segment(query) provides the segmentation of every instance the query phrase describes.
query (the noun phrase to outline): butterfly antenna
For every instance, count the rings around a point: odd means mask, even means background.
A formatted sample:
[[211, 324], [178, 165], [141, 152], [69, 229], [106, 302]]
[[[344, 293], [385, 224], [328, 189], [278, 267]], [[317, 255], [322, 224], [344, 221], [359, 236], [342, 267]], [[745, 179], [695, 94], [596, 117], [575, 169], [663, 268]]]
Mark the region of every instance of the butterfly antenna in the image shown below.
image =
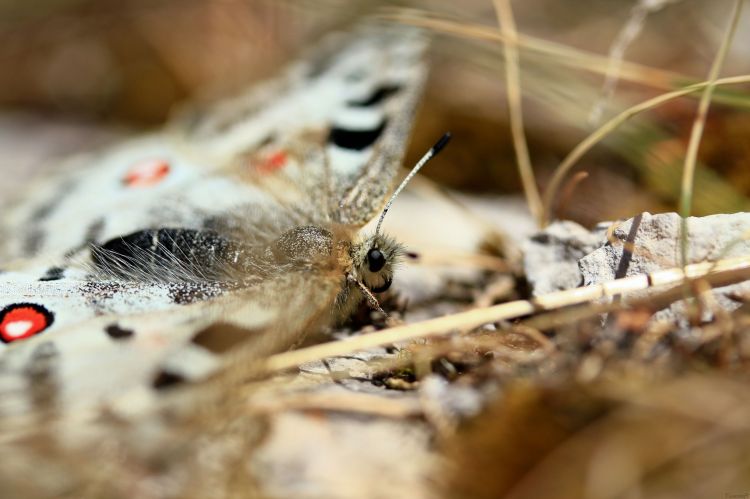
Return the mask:
[[409, 182], [419, 171], [422, 167], [441, 151], [450, 140], [451, 136], [451, 132], [446, 132], [427, 152], [416, 164], [394, 192], [387, 203], [380, 216], [375, 233], [375, 237], [379, 234], [382, 223], [388, 211], [396, 198]]

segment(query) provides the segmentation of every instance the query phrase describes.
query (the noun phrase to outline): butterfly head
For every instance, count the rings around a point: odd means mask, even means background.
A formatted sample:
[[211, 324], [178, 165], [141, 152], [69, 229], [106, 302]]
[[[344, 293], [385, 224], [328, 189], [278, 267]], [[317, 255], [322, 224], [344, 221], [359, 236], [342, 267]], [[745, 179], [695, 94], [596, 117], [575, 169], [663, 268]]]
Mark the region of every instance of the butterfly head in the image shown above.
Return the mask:
[[[450, 133], [445, 133], [435, 144], [418, 162], [395, 190], [383, 209], [378, 220], [375, 233], [351, 247], [349, 255], [351, 256], [351, 271], [347, 273], [346, 278], [350, 284], [338, 298], [339, 306], [338, 311], [346, 311], [358, 303], [359, 296], [367, 299], [371, 307], [384, 313], [373, 293], [379, 293], [388, 290], [392, 283], [395, 268], [406, 253], [401, 245], [392, 238], [383, 234], [381, 228], [384, 219], [392, 204], [399, 194], [422, 167], [441, 150], [447, 144], [451, 137]], [[349, 293], [351, 288], [359, 290], [359, 294]], [[345, 316], [345, 312], [340, 315]]]
[[356, 276], [372, 293], [379, 293], [388, 290], [392, 283], [395, 268], [400, 262], [404, 254], [404, 249], [399, 243], [389, 236], [382, 234], [376, 234], [366, 238], [353, 248], [353, 265]]

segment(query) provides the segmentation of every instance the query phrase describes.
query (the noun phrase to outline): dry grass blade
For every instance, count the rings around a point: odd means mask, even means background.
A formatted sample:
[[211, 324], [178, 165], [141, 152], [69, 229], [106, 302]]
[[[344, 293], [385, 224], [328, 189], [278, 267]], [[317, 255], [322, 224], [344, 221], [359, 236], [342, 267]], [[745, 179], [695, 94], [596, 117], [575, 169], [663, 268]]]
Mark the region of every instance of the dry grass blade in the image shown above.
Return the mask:
[[744, 0], [736, 0], [729, 27], [726, 32], [709, 72], [708, 83], [703, 90], [698, 109], [692, 128], [684, 165], [681, 188], [680, 211], [682, 218], [681, 255], [683, 264], [687, 263], [687, 246], [688, 230], [686, 218], [690, 216], [692, 202], [695, 170], [697, 162], [697, 157], [712, 96], [723, 64], [737, 28]]
[[[437, 17], [433, 13], [411, 9], [388, 9], [380, 16], [386, 19], [422, 27], [462, 37], [506, 43], [510, 41], [507, 35], [495, 28]], [[561, 65], [584, 70], [597, 74], [606, 75], [609, 67], [609, 60], [601, 55], [519, 33], [515, 41], [518, 47], [532, 52], [550, 57], [550, 62]], [[691, 81], [693, 79], [686, 76], [634, 63], [623, 61], [619, 69], [619, 77], [623, 80], [644, 85], [663, 90], [672, 90], [677, 82]]]
[[589, 122], [593, 127], [600, 122], [606, 106], [613, 96], [619, 79], [620, 67], [624, 60], [626, 50], [632, 45], [641, 33], [647, 18], [650, 14], [664, 7], [669, 0], [640, 0], [632, 9], [628, 19], [617, 35], [609, 50], [609, 67], [602, 88], [600, 96], [589, 114]]
[[420, 252], [416, 264], [421, 265], [452, 265], [458, 267], [464, 267], [499, 272], [506, 272], [510, 271], [508, 263], [505, 260], [491, 255], [453, 250], [428, 249]]
[[512, 138], [517, 164], [529, 210], [539, 226], [543, 224], [541, 200], [531, 162], [524, 130], [519, 59], [517, 46], [518, 37], [511, 5], [509, 0], [495, 0], [494, 4], [501, 30], [505, 38], [504, 45], [504, 54], [506, 65], [506, 87]]
[[703, 277], [710, 280], [719, 280], [723, 285], [742, 281], [750, 278], [750, 255], [713, 262], [705, 262], [689, 265], [683, 268], [674, 268], [615, 280], [600, 284], [551, 293], [528, 300], [520, 300], [480, 309], [476, 309], [408, 325], [398, 326], [381, 331], [274, 355], [268, 358], [263, 367], [266, 371], [278, 371], [321, 359], [406, 341], [451, 333], [456, 330], [468, 330], [485, 324], [518, 318], [536, 312], [553, 310], [572, 305], [587, 303], [605, 297], [611, 297], [634, 291], [640, 291], [654, 286], [680, 285], [685, 279]]
[[567, 182], [565, 186], [561, 192], [559, 206], [559, 210], [564, 213], [566, 205], [573, 199], [573, 194], [577, 186], [583, 181], [589, 177], [589, 173], [585, 171], [579, 171]]
[[372, 394], [351, 392], [343, 393], [318, 393], [312, 392], [287, 395], [277, 395], [273, 398], [268, 398], [253, 400], [247, 406], [248, 412], [252, 414], [262, 414], [292, 410], [317, 410], [351, 412], [393, 418], [403, 418], [421, 415], [422, 410], [418, 402], [411, 399], [388, 398]]

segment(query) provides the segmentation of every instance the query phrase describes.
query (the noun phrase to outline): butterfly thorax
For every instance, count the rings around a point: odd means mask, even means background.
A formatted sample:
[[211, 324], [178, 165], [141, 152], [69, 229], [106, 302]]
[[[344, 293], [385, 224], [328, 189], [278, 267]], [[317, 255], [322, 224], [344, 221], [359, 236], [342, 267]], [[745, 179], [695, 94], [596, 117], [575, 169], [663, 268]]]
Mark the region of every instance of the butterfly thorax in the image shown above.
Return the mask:
[[340, 291], [336, 297], [332, 313], [333, 323], [339, 323], [348, 319], [365, 297], [365, 293], [370, 295], [388, 290], [392, 282], [394, 269], [401, 259], [403, 252], [401, 245], [391, 238], [380, 234], [359, 239], [351, 226], [342, 224], [330, 224], [328, 225], [309, 225], [296, 227], [283, 233], [271, 246], [275, 260], [280, 263], [295, 262], [298, 270], [303, 268], [331, 273], [331, 277], [340, 282]]

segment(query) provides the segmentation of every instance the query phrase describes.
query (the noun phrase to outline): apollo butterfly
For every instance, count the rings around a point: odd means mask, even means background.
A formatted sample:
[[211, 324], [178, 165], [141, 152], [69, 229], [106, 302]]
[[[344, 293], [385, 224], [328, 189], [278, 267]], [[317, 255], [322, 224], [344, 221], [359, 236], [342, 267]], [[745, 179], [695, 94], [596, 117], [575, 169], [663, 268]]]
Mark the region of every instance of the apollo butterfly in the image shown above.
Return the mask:
[[[53, 352], [55, 384], [63, 388], [55, 399], [61, 407], [104, 407], [143, 389], [155, 392], [179, 383], [201, 379], [221, 368], [227, 354], [243, 344], [249, 361], [294, 345], [304, 334], [346, 319], [364, 299], [377, 308], [377, 295], [389, 289], [404, 249], [378, 227], [372, 234], [362, 234], [363, 226], [387, 210], [425, 76], [425, 36], [415, 28], [368, 23], [347, 34], [332, 35], [307, 57], [290, 66], [280, 77], [202, 110], [181, 114], [160, 130], [98, 151], [65, 160], [54, 177], [32, 187], [26, 201], [2, 211], [0, 262], [15, 262], [0, 277], [0, 358], [0, 377], [23, 379], [41, 346]], [[446, 143], [443, 138], [416, 169]]]

